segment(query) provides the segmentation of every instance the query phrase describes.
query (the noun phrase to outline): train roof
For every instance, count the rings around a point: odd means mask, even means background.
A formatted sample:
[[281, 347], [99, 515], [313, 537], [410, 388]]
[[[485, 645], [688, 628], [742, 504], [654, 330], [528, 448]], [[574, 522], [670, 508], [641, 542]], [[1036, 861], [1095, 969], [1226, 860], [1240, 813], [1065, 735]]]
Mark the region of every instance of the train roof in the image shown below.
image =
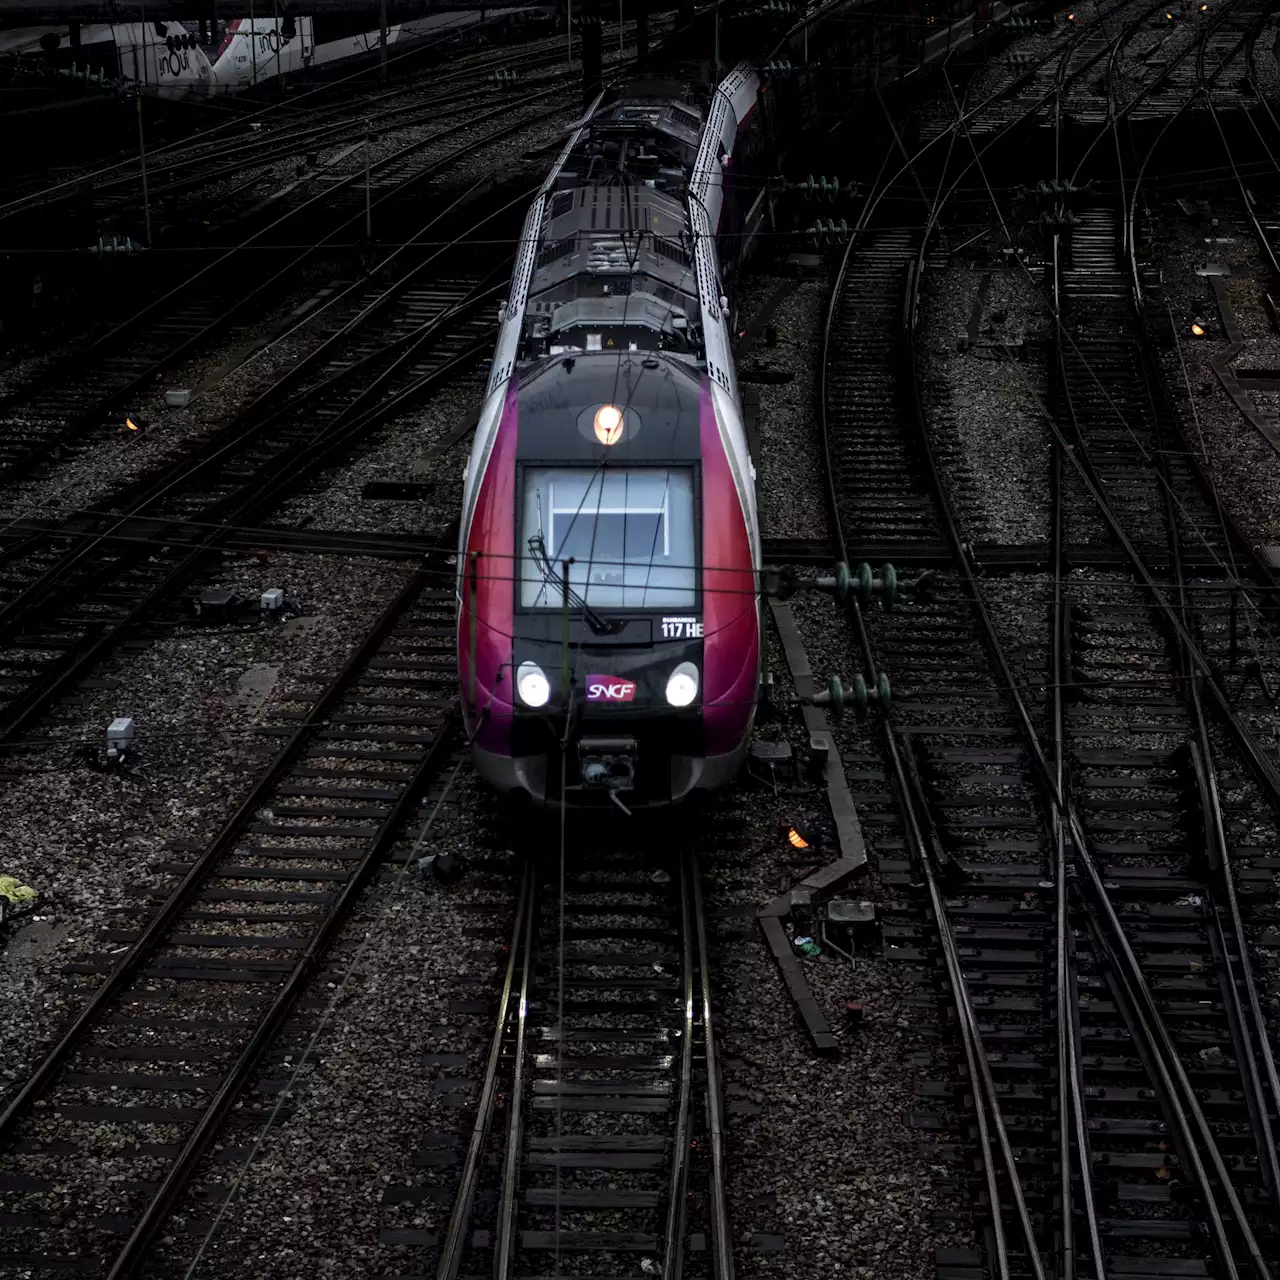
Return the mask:
[[706, 118], [706, 108], [696, 88], [673, 81], [645, 80], [628, 83], [614, 100], [600, 105], [554, 175], [539, 232], [537, 254], [524, 317], [524, 334], [534, 347], [553, 354], [567, 350], [642, 349], [687, 345], [687, 333], [699, 318], [698, 288], [685, 198]]

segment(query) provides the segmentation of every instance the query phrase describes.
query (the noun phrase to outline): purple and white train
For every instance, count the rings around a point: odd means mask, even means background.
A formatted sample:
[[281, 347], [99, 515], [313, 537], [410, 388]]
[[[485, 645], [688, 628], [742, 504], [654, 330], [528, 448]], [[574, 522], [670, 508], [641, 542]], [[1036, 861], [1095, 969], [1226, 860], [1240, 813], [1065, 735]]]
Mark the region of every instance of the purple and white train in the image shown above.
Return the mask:
[[566, 143], [527, 215], [466, 477], [459, 543], [458, 650], [465, 721], [479, 771], [494, 787], [549, 805], [660, 805], [716, 788], [735, 776], [748, 748], [761, 671], [760, 555], [755, 478], [735, 375], [726, 284], [765, 220], [774, 128], [769, 86], [745, 63], [715, 86], [694, 81], [634, 82], [597, 102]]

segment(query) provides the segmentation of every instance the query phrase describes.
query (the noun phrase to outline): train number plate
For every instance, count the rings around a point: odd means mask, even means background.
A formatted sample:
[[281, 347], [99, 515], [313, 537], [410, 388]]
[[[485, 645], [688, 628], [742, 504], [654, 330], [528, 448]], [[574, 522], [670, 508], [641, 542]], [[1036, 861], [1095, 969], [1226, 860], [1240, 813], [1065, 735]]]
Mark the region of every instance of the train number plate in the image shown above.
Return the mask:
[[662, 618], [662, 637], [669, 639], [685, 639], [702, 638], [704, 633], [702, 621], [696, 617], [688, 616], [674, 616]]

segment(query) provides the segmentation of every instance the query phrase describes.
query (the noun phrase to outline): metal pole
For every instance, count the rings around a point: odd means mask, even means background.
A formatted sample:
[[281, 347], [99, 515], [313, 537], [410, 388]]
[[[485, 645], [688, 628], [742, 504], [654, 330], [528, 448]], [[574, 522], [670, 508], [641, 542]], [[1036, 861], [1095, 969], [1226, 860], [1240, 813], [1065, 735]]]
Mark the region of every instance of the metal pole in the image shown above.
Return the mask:
[[278, 86], [282, 75], [280, 63], [281, 32], [280, 27], [278, 4], [280, 0], [273, 0], [273, 19], [275, 26], [275, 43], [276, 71]]
[[152, 233], [146, 165], [142, 99], [140, 91], [135, 97], [137, 117], [140, 154], [142, 190], [144, 206], [146, 244], [149, 249], [152, 244]]
[[623, 0], [619, 0], [618, 11], [619, 9], [619, 30], [618, 34], [619, 40], [619, 52], [620, 58], [623, 54], [624, 47], [623, 40]]
[[572, 0], [567, 0], [567, 58], [569, 67], [571, 68], [572, 60]]
[[714, 58], [715, 72], [718, 82], [720, 75], [720, 22], [719, 11], [720, 7], [719, 0], [717, 0], [715, 8], [715, 17]]
[[249, 37], [251, 45], [252, 67], [252, 73], [251, 82], [252, 86], [256, 87], [257, 68], [256, 55], [256, 24], [254, 14], [254, 0], [250, 0], [250, 30]]
[[380, 0], [380, 77], [385, 80], [387, 76], [387, 11], [386, 0]]
[[371, 139], [369, 127], [366, 123], [365, 140], [365, 176], [366, 198], [366, 237], [370, 242], [372, 239], [371, 192], [371, 170], [370, 157]]
[[564, 700], [566, 719], [566, 739], [568, 734], [569, 688], [569, 614], [570, 566], [573, 562], [573, 557], [562, 560], [562, 695]]

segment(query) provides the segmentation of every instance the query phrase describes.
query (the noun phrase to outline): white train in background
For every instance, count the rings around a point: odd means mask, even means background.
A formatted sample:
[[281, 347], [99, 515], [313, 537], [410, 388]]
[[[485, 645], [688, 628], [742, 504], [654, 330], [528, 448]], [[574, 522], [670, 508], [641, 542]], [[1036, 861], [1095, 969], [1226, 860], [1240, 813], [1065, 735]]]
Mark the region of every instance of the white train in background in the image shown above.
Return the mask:
[[[168, 99], [242, 91], [287, 73], [377, 53], [381, 34], [376, 25], [370, 30], [368, 13], [336, 13], [315, 17], [229, 20], [216, 46], [203, 44], [197, 34], [178, 22], [84, 24], [75, 46], [68, 27], [39, 27], [0, 32], [0, 53], [52, 62], [62, 72], [89, 73], [109, 81], [127, 80]], [[518, 15], [544, 12], [542, 6], [515, 6], [482, 10], [448, 12], [387, 26], [388, 47], [444, 36], [479, 25], [506, 22]]]
[[83, 24], [75, 45], [68, 27], [37, 27], [0, 32], [0, 53], [45, 61], [64, 73], [89, 74], [107, 81], [129, 81], [168, 99], [216, 93], [217, 78], [205, 47], [179, 23], [149, 23]]
[[[339, 12], [313, 18], [233, 20], [228, 23], [213, 63], [215, 81], [221, 88], [242, 89], [286, 73], [377, 53], [381, 34], [376, 26], [370, 31], [368, 14]], [[470, 11], [448, 12], [387, 26], [388, 47], [428, 37], [441, 36], [486, 22], [504, 21], [532, 9], [512, 7]]]

